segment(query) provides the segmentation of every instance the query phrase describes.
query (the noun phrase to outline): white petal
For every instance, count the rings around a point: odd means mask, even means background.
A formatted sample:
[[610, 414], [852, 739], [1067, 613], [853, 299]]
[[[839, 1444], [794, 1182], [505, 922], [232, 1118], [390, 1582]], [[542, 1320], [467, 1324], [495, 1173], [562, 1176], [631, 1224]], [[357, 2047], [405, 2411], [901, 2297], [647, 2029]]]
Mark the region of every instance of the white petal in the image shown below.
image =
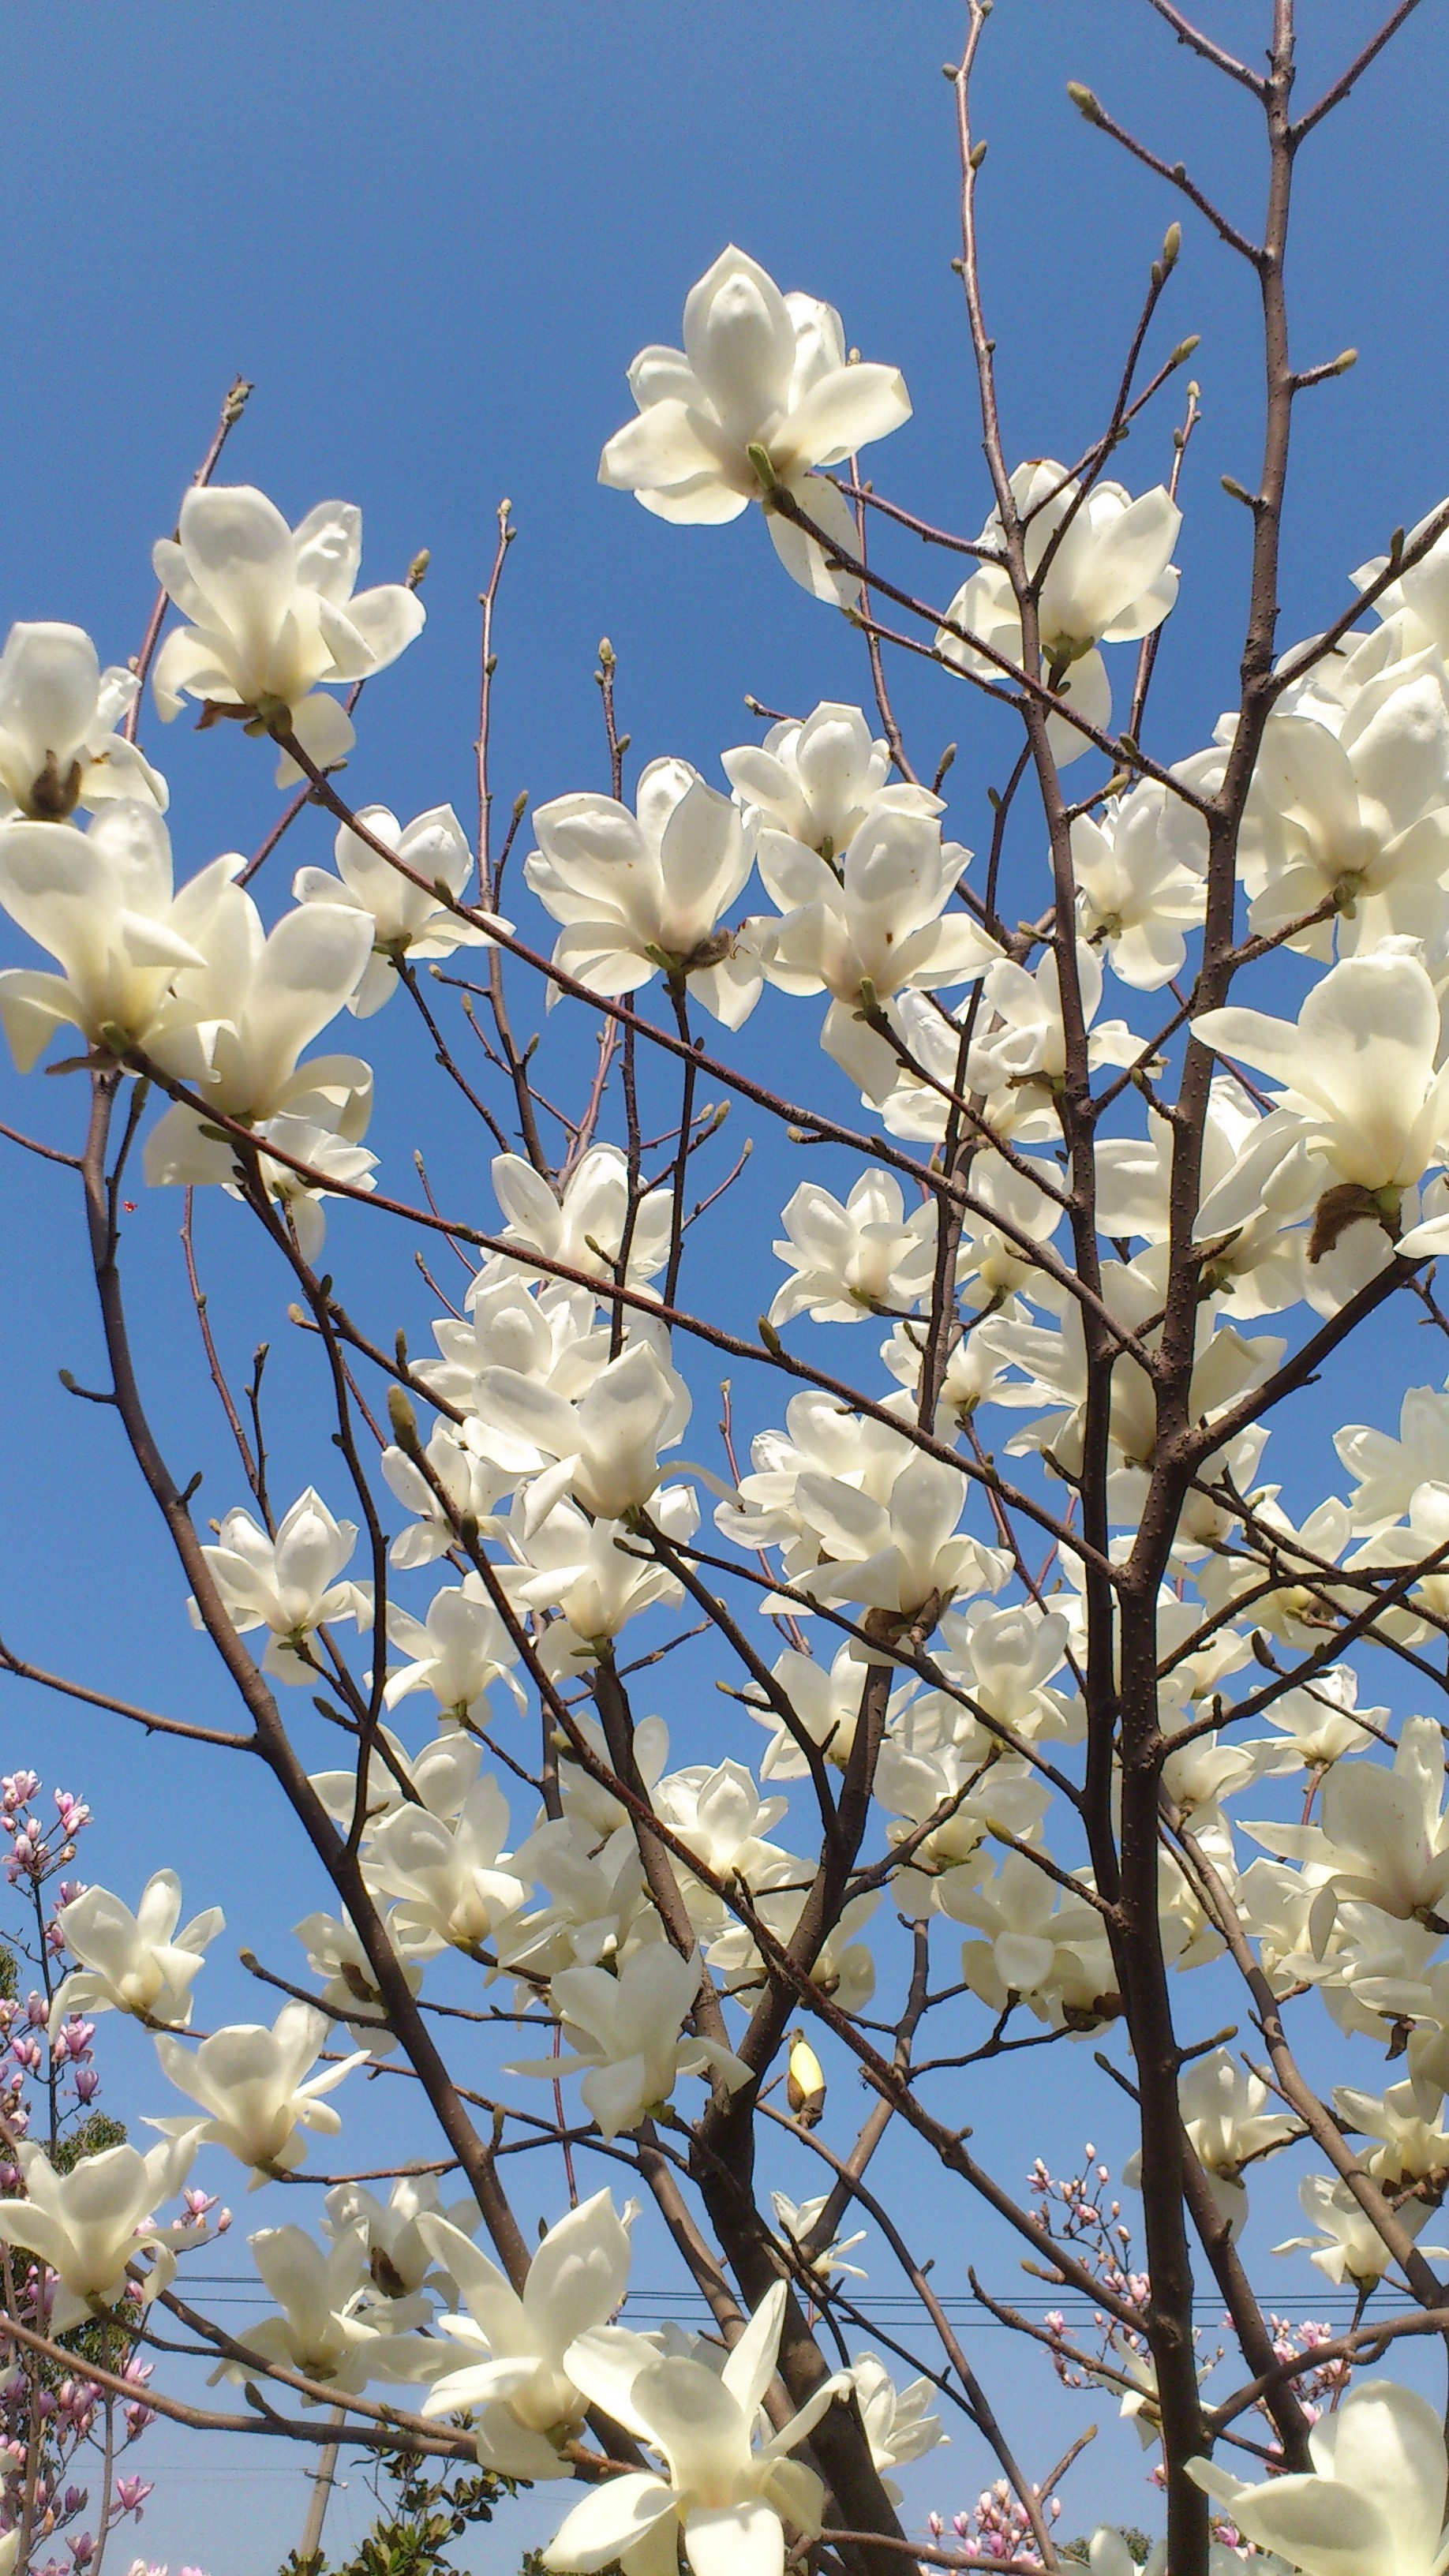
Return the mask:
[[[601, 454], [598, 479], [612, 488], [627, 490], [667, 490], [699, 477], [718, 483], [720, 457], [703, 435], [697, 416], [675, 399], [657, 403], [610, 437]], [[748, 494], [733, 495], [734, 506], [728, 514], [735, 517], [747, 504]]]
[[786, 404], [797, 355], [795, 326], [781, 291], [765, 270], [731, 244], [691, 290], [684, 309], [684, 343], [690, 366], [727, 427], [744, 442]]
[[558, 2576], [592, 2576], [643, 2538], [664, 2515], [673, 2513], [673, 2492], [663, 2480], [646, 2472], [633, 2472], [603, 2481], [573, 2509], [543, 2553], [543, 2564]]
[[56, 622], [18, 623], [12, 627], [0, 660], [0, 729], [24, 750], [32, 779], [44, 768], [49, 754], [62, 778], [85, 743], [95, 715], [100, 674], [95, 646], [81, 628]]
[[293, 531], [297, 580], [338, 605], [346, 604], [355, 585], [361, 557], [362, 529], [361, 511], [354, 505], [331, 500], [317, 504]]
[[[315, 689], [292, 708], [292, 734], [317, 769], [327, 769], [343, 761], [356, 743], [355, 729], [341, 702]], [[275, 774], [275, 783], [282, 788], [299, 783], [307, 775], [289, 753], [281, 752]]]
[[379, 585], [346, 601], [344, 611], [347, 627], [359, 648], [344, 654], [333, 640], [333, 631], [326, 630], [332, 643], [334, 668], [329, 676], [338, 683], [365, 678], [391, 665], [418, 635], [426, 621], [426, 610], [416, 593], [402, 584]]
[[1423, 2397], [1394, 2383], [1369, 2381], [1353, 2390], [1335, 2415], [1322, 2420], [1311, 2443], [1316, 2465], [1335, 2479], [1374, 2498], [1394, 2533], [1401, 2567], [1428, 2566], [1437, 2558], [1445, 2515], [1445, 2443], [1441, 2420]]
[[775, 2369], [786, 2300], [786, 2285], [783, 2280], [775, 2282], [762, 2299], [740, 2339], [731, 2350], [722, 2373], [723, 2381], [748, 2418], [752, 2419], [762, 2401]]
[[685, 2553], [695, 2576], [781, 2576], [784, 2563], [784, 2533], [777, 2513], [762, 2499], [756, 2498], [728, 2507], [708, 2510], [696, 2507], [689, 2512], [684, 2527]]
[[786, 476], [809, 466], [835, 464], [859, 448], [891, 432], [911, 416], [912, 405], [901, 372], [886, 365], [858, 363], [827, 374], [792, 408], [786, 429], [771, 442], [772, 461]]
[[[828, 569], [821, 546], [790, 520], [775, 511], [766, 511], [766, 523], [777, 554], [794, 581], [828, 603], [853, 605], [859, 589], [858, 577], [839, 569]], [[859, 536], [852, 508], [835, 486], [815, 476], [806, 476], [791, 486], [792, 495], [804, 512], [850, 557], [859, 558]]]
[[291, 532], [273, 504], [256, 488], [212, 486], [190, 488], [182, 501], [179, 524], [180, 546], [188, 568], [221, 624], [248, 657], [265, 655], [285, 619], [295, 587], [295, 556]]

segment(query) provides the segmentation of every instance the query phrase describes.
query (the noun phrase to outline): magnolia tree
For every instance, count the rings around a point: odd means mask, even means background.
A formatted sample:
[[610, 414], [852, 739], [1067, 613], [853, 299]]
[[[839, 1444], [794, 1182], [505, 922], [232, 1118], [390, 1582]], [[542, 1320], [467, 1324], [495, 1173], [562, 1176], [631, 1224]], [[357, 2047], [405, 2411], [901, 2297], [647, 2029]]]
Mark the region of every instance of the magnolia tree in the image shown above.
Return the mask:
[[[1086, 121], [1158, 173], [1245, 265], [1262, 296], [1262, 467], [1250, 491], [1240, 682], [1204, 748], [1156, 739], [1150, 683], [1183, 613], [1174, 562], [1198, 389], [1166, 413], [1194, 343], [1152, 363], [1179, 227], [1153, 265], [1119, 393], [1075, 461], [1019, 460], [1003, 445], [979, 259], [974, 83], [990, 0], [968, 0], [961, 61], [948, 67], [960, 144], [963, 302], [981, 404], [983, 486], [959, 535], [895, 502], [857, 461], [910, 415], [888, 362], [859, 358], [830, 306], [728, 247], [629, 371], [637, 412], [604, 447], [602, 481], [722, 551], [757, 507], [779, 560], [859, 638], [869, 711], [832, 701], [700, 767], [659, 746], [627, 782], [606, 645], [610, 793], [564, 780], [490, 828], [489, 690], [508, 507], [485, 601], [476, 837], [445, 803], [403, 823], [352, 721], [361, 689], [409, 648], [424, 650], [420, 561], [405, 583], [359, 589], [355, 508], [322, 502], [294, 530], [260, 491], [215, 480], [232, 400], [175, 532], [156, 546], [162, 585], [137, 660], [103, 670], [91, 641], [61, 624], [15, 625], [0, 662], [0, 893], [19, 961], [0, 976], [0, 1013], [20, 1077], [50, 1068], [70, 1142], [10, 1138], [39, 1189], [74, 1189], [98, 1299], [105, 1374], [88, 1392], [177, 1561], [159, 1608], [189, 1615], [219, 1666], [216, 1700], [187, 1718], [5, 1648], [8, 1670], [265, 1782], [300, 1881], [297, 1954], [244, 1955], [275, 2019], [220, 2024], [204, 2005], [210, 1912], [182, 1928], [175, 1874], [67, 1895], [53, 2032], [112, 2010], [154, 2033], [154, 2080], [136, 2106], [161, 2141], [61, 2164], [23, 2086], [3, 2093], [11, 2365], [82, 2375], [91, 2410], [559, 2483], [544, 2565], [661, 2575], [1056, 2566], [1058, 2491], [1079, 2442], [1075, 2400], [1033, 2417], [1028, 2449], [971, 2351], [942, 2245], [1011, 2237], [1063, 2304], [1042, 2322], [979, 2287], [1030, 2343], [1049, 2390], [1087, 2384], [1136, 2422], [1165, 2500], [1171, 2576], [1198, 2576], [1213, 2549], [1321, 2576], [1433, 2576], [1446, 2563], [1443, 2410], [1415, 2385], [1449, 2330], [1441, 2250], [1422, 2242], [1449, 2175], [1443, 1640], [1449, 1635], [1449, 1395], [1350, 1374], [1400, 1312], [1448, 1335], [1434, 1260], [1449, 1249], [1449, 502], [1355, 573], [1323, 634], [1275, 630], [1295, 413], [1353, 354], [1305, 367], [1289, 335], [1285, 252], [1296, 161], [1410, 11], [1401, 7], [1323, 96], [1293, 100], [1293, 0], [1271, 0], [1266, 56], [1239, 61], [1162, 0], [1154, 9], [1266, 128], [1261, 223], [1244, 232], [1081, 88]], [[230, 1435], [213, 1515], [166, 1455], [133, 1357], [125, 1259], [183, 1191], [199, 1378]], [[236, 722], [291, 794], [264, 845], [176, 888], [146, 685], [160, 721]], [[244, 1388], [197, 1268], [255, 1238], [315, 1376], [315, 1481], [294, 1497], [270, 1473], [260, 1372]], [[374, 1075], [352, 1046], [315, 1045], [388, 1008], [414, 1037], [441, 1135], [484, 1136], [493, 1191], [449, 1205], [365, 1145]], [[238, 2335], [191, 2284], [192, 2174], [291, 2185], [295, 2217], [249, 2237], [271, 2312]], [[1309, 2232], [1355, 2320], [1337, 2337], [1265, 2310], [1251, 2285], [1248, 2168], [1290, 2159]], [[721, 1103], [746, 1104], [788, 1178], [775, 1295], [757, 1323], [721, 1254], [742, 1200]], [[997, 766], [943, 790], [916, 766], [891, 705], [902, 655], [930, 663], [941, 705], [978, 695], [1000, 731]], [[1366, 1413], [1318, 1502], [1264, 1478], [1315, 1381]], [[986, 2492], [952, 2532], [911, 2530], [898, 2474], [953, 2428]], [[1056, 2175], [1029, 2151], [1093, 2115], [1131, 2119], [1140, 2224], [1107, 2199], [1105, 2168]], [[699, 2331], [630, 2319], [631, 2239], [671, 2254]], [[44, 2452], [6, 2466], [0, 2565], [31, 2561]], [[964, 2116], [991, 2086], [1023, 2092], [1015, 2166], [973, 2149]], [[846, 2254], [861, 2234], [915, 2324], [874, 2328]], [[335, 825], [335, 856], [283, 890], [278, 845], [297, 816]], [[347, 2149], [365, 2069], [390, 2105], [383, 2157]], [[380, 1288], [377, 1228], [417, 1251], [422, 1286]], [[1122, 2532], [1096, 2534], [1098, 2576], [1131, 2576]], [[175, 2349], [205, 2354], [219, 2391], [179, 2378]], [[1194, 2300], [1225, 2314], [1220, 2343], [1199, 2344]]]

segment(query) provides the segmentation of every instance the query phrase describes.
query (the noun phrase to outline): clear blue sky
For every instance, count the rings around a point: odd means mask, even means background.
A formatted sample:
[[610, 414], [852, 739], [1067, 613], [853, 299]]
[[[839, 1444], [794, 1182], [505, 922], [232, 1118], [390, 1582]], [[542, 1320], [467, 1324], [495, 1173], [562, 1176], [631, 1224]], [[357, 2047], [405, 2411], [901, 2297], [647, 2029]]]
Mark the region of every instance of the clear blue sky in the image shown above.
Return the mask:
[[[351, 792], [410, 812], [449, 797], [469, 816], [477, 605], [501, 494], [519, 522], [500, 639], [495, 776], [501, 803], [604, 782], [593, 655], [606, 631], [621, 655], [621, 714], [639, 756], [679, 751], [713, 775], [720, 748], [751, 736], [743, 692], [789, 710], [865, 692], [854, 639], [777, 574], [761, 525], [675, 532], [593, 482], [599, 444], [629, 410], [623, 369], [643, 341], [674, 338], [684, 292], [728, 238], [842, 310], [849, 340], [905, 369], [917, 415], [874, 461], [894, 495], [973, 534], [988, 508], [956, 281], [950, 100], [938, 68], [961, 38], [954, 4], [711, 0], [393, 8], [367, 0], [227, 9], [13, 0], [0, 25], [8, 129], [0, 176], [8, 319], [0, 407], [5, 483], [4, 617], [75, 618], [114, 660], [136, 650], [153, 594], [148, 562], [237, 370], [258, 387], [225, 472], [263, 485], [293, 518], [328, 494], [363, 505], [369, 577], [396, 577], [419, 545], [432, 548], [425, 638], [369, 696]], [[1247, 526], [1218, 477], [1253, 479], [1258, 410], [1249, 280], [1193, 216], [1070, 111], [1063, 84], [1079, 76], [1171, 159], [1183, 153], [1245, 222], [1257, 208], [1261, 149], [1250, 104], [1193, 66], [1141, 0], [998, 0], [981, 68], [986, 264], [1012, 451], [1074, 455], [1101, 421], [1148, 263], [1180, 210], [1185, 248], [1156, 347], [1196, 329], [1206, 418], [1187, 476], [1183, 610], [1163, 649], [1154, 744], [1168, 758], [1198, 748], [1231, 695]], [[1303, 158], [1293, 282], [1300, 363], [1358, 346], [1359, 369], [1305, 403], [1283, 604], [1285, 638], [1314, 629], [1342, 602], [1344, 573], [1449, 486], [1444, 439], [1444, 20], [1425, 7], [1357, 101]], [[10, 1158], [0, 1263], [7, 1468], [0, 1500], [0, 1627], [20, 1650], [167, 1708], [222, 1708], [109, 1420], [62, 1397], [55, 1370], [95, 1375], [95, 1332], [68, 1187]], [[256, 1787], [9, 1686], [0, 1693], [0, 1768], [27, 1759], [93, 1794], [105, 1814], [86, 1867], [124, 1892], [176, 1856], [196, 1902], [223, 1901], [233, 1936], [266, 1946], [309, 1904], [273, 1843]], [[172, 1199], [151, 1198], [133, 1228], [141, 1352], [182, 1471], [207, 1466], [206, 1511], [237, 1499], [225, 1456], [200, 1421], [204, 1383], [179, 1288]], [[149, 2555], [254, 2576], [295, 2536], [302, 2510], [295, 2474], [246, 2456], [217, 2483], [174, 2485], [140, 2535]], [[179, 873], [261, 838], [277, 809], [267, 761], [235, 732], [161, 735], [147, 734], [172, 779]], [[907, 671], [898, 695], [923, 763], [957, 735], [952, 828], [982, 845], [986, 787], [1012, 755], [954, 689]], [[280, 1298], [221, 1205], [206, 1209], [202, 1255], [234, 1353], [287, 1335]], [[405, 1187], [419, 1121], [415, 1052], [393, 1026], [376, 1030], [384, 1178]], [[423, 1342], [430, 1304], [401, 1257], [345, 1216], [333, 1236], [342, 1266], [368, 1252], [373, 1309]], [[1377, 15], [1358, 0], [1313, 0], [1303, 47], [1305, 93], [1360, 43]], [[72, 1087], [0, 1074], [0, 1115], [69, 1140], [80, 1108]], [[1147, 2515], [1134, 2454], [1114, 2453], [1127, 2483], [1085, 2479], [1068, 2517]], [[281, 1426], [278, 1485], [335, 1484], [305, 1411]], [[921, 2502], [967, 2503], [985, 2470], [960, 2444], [918, 2483]], [[1137, 489], [1166, 472], [1171, 413], [1154, 413], [1119, 468]], [[477, 1149], [465, 1139], [440, 1158], [456, 1204], [490, 1211]], [[121, 2047], [120, 2109], [171, 2108], [140, 2050]], [[722, 1288], [746, 1325], [765, 1300], [729, 1229]], [[1215, 0], [1208, 23], [1246, 48], [1267, 21], [1263, 0]], [[208, 1971], [208, 2014], [251, 2015], [257, 1990], [225, 1964]], [[789, 1178], [763, 1157], [744, 1209], [765, 1232]], [[286, 867], [327, 852], [313, 816], [295, 833]], [[1055, 2107], [1063, 2155], [1085, 2120], [1069, 2096]], [[179, 2461], [183, 2437], [160, 2428], [154, 2460]]]

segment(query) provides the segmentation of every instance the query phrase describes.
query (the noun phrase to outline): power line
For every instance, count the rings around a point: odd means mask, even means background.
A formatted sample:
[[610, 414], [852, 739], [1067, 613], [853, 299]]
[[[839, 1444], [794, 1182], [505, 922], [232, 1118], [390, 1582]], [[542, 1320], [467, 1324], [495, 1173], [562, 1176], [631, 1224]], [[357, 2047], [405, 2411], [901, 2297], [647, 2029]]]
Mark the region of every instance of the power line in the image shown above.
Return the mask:
[[[632, 2317], [656, 2316], [662, 2321], [708, 2317], [705, 2303], [694, 2289], [637, 2287], [630, 2289], [627, 2306]], [[1059, 2312], [1072, 2326], [1089, 2322], [1098, 2311], [1083, 2294], [1067, 2287], [1060, 2293], [1033, 2291], [1016, 2294], [1002, 2301], [1034, 2321]], [[231, 2292], [217, 2302], [218, 2306], [272, 2310], [274, 2306], [254, 2275], [190, 2274], [187, 2287]], [[912, 2292], [902, 2291], [852, 2294], [851, 2305], [865, 2315], [877, 2317], [883, 2324], [920, 2315], [920, 2303]], [[980, 2330], [1011, 2331], [1008, 2322], [993, 2316], [970, 2294], [938, 2294], [940, 2307], [951, 2321], [973, 2324]], [[1327, 2284], [1322, 2293], [1311, 2298], [1313, 2313], [1327, 2322], [1351, 2320], [1358, 2310], [1354, 2293]], [[1298, 2310], [1306, 2303], [1283, 2283], [1270, 2290], [1261, 2287], [1253, 2293], [1264, 2312], [1282, 2314], [1286, 2305]], [[1202, 2325], [1226, 2320], [1221, 2298], [1205, 2292], [1194, 2303], [1194, 2320]]]

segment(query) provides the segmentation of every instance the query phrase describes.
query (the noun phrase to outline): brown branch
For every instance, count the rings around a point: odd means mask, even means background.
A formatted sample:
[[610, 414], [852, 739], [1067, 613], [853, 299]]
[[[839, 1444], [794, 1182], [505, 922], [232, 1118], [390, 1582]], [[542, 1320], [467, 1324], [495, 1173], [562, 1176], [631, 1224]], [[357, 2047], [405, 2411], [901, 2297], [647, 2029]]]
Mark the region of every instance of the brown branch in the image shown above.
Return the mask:
[[1179, 42], [1193, 50], [1225, 75], [1246, 87], [1261, 103], [1266, 95], [1266, 82], [1190, 22], [1172, 0], [1148, 0], [1150, 4], [1173, 30]]
[[1231, 222], [1188, 174], [1183, 163], [1169, 164], [1121, 125], [1102, 106], [1092, 93], [1084, 90], [1078, 104], [1086, 122], [1101, 129], [1133, 157], [1184, 195], [1214, 228], [1224, 242], [1255, 268], [1260, 267], [1265, 253]]
[[[0, 2324], [0, 2346], [8, 2337], [75, 2378], [81, 2378], [132, 2404], [142, 2402], [147, 2410], [191, 2429], [290, 2438], [315, 2446], [320, 2434], [315, 2421], [285, 2419], [271, 2410], [250, 2415], [226, 2414], [185, 2404], [148, 2385], [144, 2389], [7, 2316]], [[442, 2433], [414, 2418], [422, 2429], [414, 2436], [404, 2429], [405, 2420], [399, 2417], [382, 2428], [359, 2422], [347, 2437], [362, 2446], [384, 2451], [401, 2449], [416, 2450], [419, 2455], [471, 2460], [477, 2457], [472, 2436]], [[329, 2390], [326, 2402], [338, 2403], [335, 2390]], [[351, 2410], [356, 2400], [343, 2400]]]
[[194, 1191], [189, 1185], [184, 1192], [184, 1215], [180, 1231], [189, 1288], [207, 1360], [209, 1372], [239, 1454], [246, 1483], [260, 1505], [261, 1499], [259, 1471], [217, 1353], [209, 1318], [207, 1297], [200, 1285], [194, 1250], [193, 1227]]
[[1342, 75], [1304, 116], [1297, 120], [1292, 129], [1292, 137], [1295, 147], [1346, 98], [1359, 79], [1393, 38], [1418, 5], [1418, 0], [1401, 0], [1388, 19]]
[[258, 1749], [253, 1736], [208, 1729], [193, 1723], [173, 1719], [47, 1671], [20, 1658], [0, 1639], [0, 1668], [16, 1677], [135, 1722], [150, 1732], [161, 1733], [227, 1750], [255, 1753]]
[[[163, 585], [158, 590], [139, 654], [132, 666], [139, 684], [121, 729], [122, 738], [133, 745], [137, 734], [142, 696], [169, 603], [169, 595]], [[192, 480], [192, 488], [202, 488], [210, 482], [231, 431], [242, 414], [254, 385], [239, 374], [234, 380], [223, 403], [214, 437]], [[179, 536], [179, 525], [173, 532], [173, 543]]]
[[81, 1158], [35, 1139], [0, 1121], [0, 1135], [38, 1157], [78, 1172], [83, 1168]]

